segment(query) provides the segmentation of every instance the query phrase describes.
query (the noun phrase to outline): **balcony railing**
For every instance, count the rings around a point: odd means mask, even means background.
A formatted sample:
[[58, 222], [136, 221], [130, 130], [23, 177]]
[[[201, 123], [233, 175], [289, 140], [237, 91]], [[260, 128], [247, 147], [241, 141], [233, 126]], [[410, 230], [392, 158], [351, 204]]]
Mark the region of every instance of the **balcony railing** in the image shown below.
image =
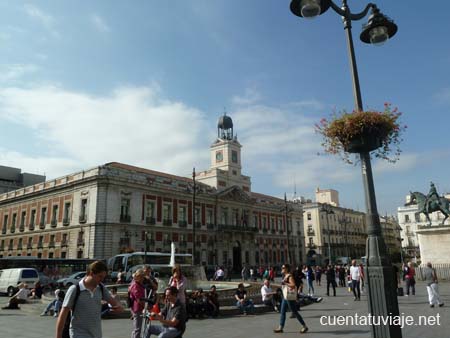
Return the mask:
[[173, 222], [172, 224], [172, 219], [164, 219], [163, 221], [163, 225], [168, 226], [172, 226]]
[[267, 228], [263, 228], [262, 231], [263, 233], [267, 233], [268, 231], [268, 229]]
[[308, 243], [307, 246], [308, 248], [313, 249], [317, 248], [316, 244], [312, 243]]
[[4, 245], [3, 245], [1, 246], [0, 247], [0, 251], [4, 251]]
[[57, 219], [52, 219], [51, 222], [51, 227], [56, 227], [57, 225]]
[[218, 229], [223, 231], [238, 232], [258, 232], [258, 228], [251, 226], [230, 225], [226, 224], [219, 224], [218, 227]]
[[77, 242], [77, 246], [84, 246], [85, 244], [85, 243], [84, 239], [78, 239]]
[[206, 225], [208, 230], [213, 230], [214, 228], [214, 224], [212, 223], [207, 223], [207, 225]]
[[35, 229], [35, 224], [34, 223], [30, 223], [29, 226], [29, 230], [32, 231]]
[[15, 225], [12, 225], [10, 229], [10, 233], [15, 233], [16, 228]]
[[10, 245], [8, 248], [8, 251], [12, 251], [14, 248], [15, 247]]
[[54, 242], [50, 242], [48, 245], [49, 248], [55, 248], [55, 242], [53, 241]]
[[67, 247], [68, 245], [68, 241], [66, 240], [61, 242], [61, 247]]
[[120, 215], [120, 222], [130, 223], [131, 221], [131, 216], [129, 215]]
[[149, 225], [153, 225], [157, 222], [155, 222], [155, 218], [153, 217], [148, 217], [147, 215], [146, 220], [146, 224]]
[[181, 220], [183, 221], [178, 221], [178, 226], [183, 228], [187, 227], [187, 221], [185, 220]]
[[80, 215], [79, 218], [79, 223], [86, 223], [87, 221], [87, 216], [85, 215]]
[[2, 234], [6, 234], [7, 230], [6, 227], [3, 227], [2, 230]]
[[24, 224], [20, 224], [19, 228], [19, 232], [24, 232], [25, 228], [25, 225]]
[[39, 228], [41, 229], [45, 229], [45, 224], [46, 226], [45, 221], [46, 220], [41, 220], [39, 224]]
[[307, 235], [312, 236], [314, 236], [315, 235], [315, 231], [313, 230], [308, 230], [307, 233]]
[[195, 228], [200, 228], [201, 226], [201, 222], [195, 222]]
[[27, 246], [27, 250], [31, 250], [33, 247], [32, 243], [28, 243]]
[[40, 249], [44, 248], [43, 247], [43, 243], [41, 242], [40, 242], [37, 244], [37, 248]]
[[269, 230], [272, 232], [270, 233], [275, 234], [276, 232], [277, 231], [273, 228]]
[[70, 224], [70, 222], [69, 218], [63, 218], [63, 225], [66, 226]]

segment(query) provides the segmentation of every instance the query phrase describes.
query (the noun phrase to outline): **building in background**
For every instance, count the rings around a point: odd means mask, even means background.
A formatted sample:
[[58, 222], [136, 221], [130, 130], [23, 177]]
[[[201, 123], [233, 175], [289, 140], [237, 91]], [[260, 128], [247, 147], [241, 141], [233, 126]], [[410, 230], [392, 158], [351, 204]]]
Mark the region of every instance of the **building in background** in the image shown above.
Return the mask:
[[23, 187], [40, 183], [45, 181], [45, 176], [27, 173], [22, 173], [21, 170], [22, 169], [10, 167], [0, 165], [0, 193], [2, 193], [18, 189]]
[[46, 258], [107, 258], [124, 251], [145, 250], [168, 252], [173, 241], [179, 253], [192, 253], [195, 242], [197, 262], [206, 265], [222, 264], [239, 272], [243, 264], [254, 265], [277, 265], [289, 261], [294, 264], [303, 262], [304, 244], [302, 205], [271, 196], [252, 192], [250, 176], [241, 175], [241, 146], [233, 133], [233, 123], [229, 116], [224, 115], [219, 121], [217, 138], [211, 147], [211, 168], [196, 174], [196, 197], [193, 205], [193, 179], [114, 162], [48, 181], [42, 182], [4, 193], [0, 195], [0, 256], [34, 256]]
[[395, 217], [386, 215], [387, 216], [380, 216], [380, 222], [382, 233], [387, 249], [388, 254], [390, 255], [393, 262], [400, 262], [403, 256], [402, 251], [401, 228], [396, 218]]

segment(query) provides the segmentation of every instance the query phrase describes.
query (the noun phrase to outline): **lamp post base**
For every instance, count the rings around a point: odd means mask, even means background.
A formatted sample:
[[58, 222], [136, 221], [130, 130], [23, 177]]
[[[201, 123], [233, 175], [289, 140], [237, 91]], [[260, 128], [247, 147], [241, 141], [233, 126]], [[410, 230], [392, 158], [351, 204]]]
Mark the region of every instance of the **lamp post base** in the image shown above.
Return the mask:
[[[372, 337], [377, 338], [395, 338], [402, 337], [400, 322], [399, 317], [399, 312], [397, 294], [397, 277], [393, 268], [390, 264], [389, 260], [384, 259], [380, 259], [379, 251], [377, 256], [367, 256], [366, 278], [368, 290], [368, 300], [369, 314], [376, 318], [376, 323], [380, 324], [371, 326]], [[375, 236], [368, 239], [368, 248], [379, 249], [378, 244], [385, 245], [378, 242], [378, 237]], [[382, 319], [377, 318], [384, 318], [385, 322], [387, 319], [387, 325], [384, 325]], [[371, 247], [370, 244], [377, 244]]]

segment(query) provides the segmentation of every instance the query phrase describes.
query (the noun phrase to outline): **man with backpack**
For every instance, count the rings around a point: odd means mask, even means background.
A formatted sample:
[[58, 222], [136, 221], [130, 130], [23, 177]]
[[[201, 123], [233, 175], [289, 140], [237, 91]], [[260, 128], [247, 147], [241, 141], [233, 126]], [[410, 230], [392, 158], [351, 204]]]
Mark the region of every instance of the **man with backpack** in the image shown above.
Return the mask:
[[106, 264], [101, 261], [95, 261], [89, 265], [86, 276], [77, 284], [70, 287], [67, 292], [56, 324], [56, 338], [102, 338], [101, 325], [101, 301], [103, 300], [111, 304], [111, 312], [120, 312], [124, 310], [121, 305], [101, 283], [106, 276], [108, 270]]

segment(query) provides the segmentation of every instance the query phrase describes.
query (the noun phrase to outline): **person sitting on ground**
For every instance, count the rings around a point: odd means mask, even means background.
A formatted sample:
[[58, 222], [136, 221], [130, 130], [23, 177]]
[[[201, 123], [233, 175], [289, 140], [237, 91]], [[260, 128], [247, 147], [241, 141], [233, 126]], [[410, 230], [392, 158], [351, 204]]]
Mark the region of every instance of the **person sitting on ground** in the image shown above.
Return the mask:
[[207, 295], [206, 314], [207, 312], [208, 317], [212, 317], [214, 318], [218, 316], [219, 314], [219, 310], [220, 306], [218, 298], [218, 294], [216, 290], [216, 286], [212, 285], [208, 294]]
[[206, 304], [207, 300], [205, 295], [203, 293], [203, 289], [199, 289], [192, 292], [187, 301], [187, 313], [189, 317], [194, 318], [198, 317], [199, 318], [203, 317], [203, 314], [206, 313]]
[[37, 299], [41, 299], [42, 297], [43, 292], [43, 288], [40, 282], [41, 281], [37, 281], [34, 286], [34, 287], [31, 291], [31, 297], [29, 298]]
[[272, 307], [274, 311], [278, 312], [279, 310], [280, 299], [278, 293], [273, 291], [271, 287], [270, 288], [270, 283], [269, 279], [265, 279], [264, 282], [263, 286], [261, 288], [261, 294], [263, 303], [268, 306]]
[[[102, 304], [102, 310], [101, 315], [102, 317], [110, 313], [112, 309], [112, 308], [111, 304], [108, 303], [103, 301]], [[116, 301], [120, 303], [120, 297], [118, 294], [118, 290], [116, 286], [112, 286], [114, 287], [111, 287], [111, 295]]]
[[235, 295], [234, 295], [237, 302], [236, 305], [243, 314], [246, 315], [250, 312], [253, 312], [254, 308], [254, 304], [253, 304], [252, 300], [247, 298], [247, 292], [244, 287], [244, 283], [239, 283], [238, 285], [238, 289], [236, 290]]
[[55, 298], [49, 303], [45, 309], [40, 315], [41, 316], [47, 316], [51, 310], [52, 312], [53, 310], [53, 316], [58, 318], [58, 314], [61, 308], [65, 295], [64, 291], [58, 289], [56, 290], [55, 291]]
[[165, 295], [166, 305], [159, 314], [152, 312], [150, 313], [151, 319], [160, 321], [162, 325], [150, 325], [145, 335], [145, 338], [149, 338], [153, 334], [158, 336], [158, 338], [167, 338], [178, 337], [184, 333], [186, 326], [186, 314], [185, 307], [177, 297], [179, 290], [174, 286], [165, 289]]
[[19, 304], [22, 304], [27, 303], [27, 299], [29, 298], [30, 294], [30, 289], [29, 291], [28, 286], [26, 283], [22, 283], [19, 285], [19, 289], [17, 293], [11, 297], [8, 303], [5, 307], [2, 307], [2, 309], [20, 309]]

